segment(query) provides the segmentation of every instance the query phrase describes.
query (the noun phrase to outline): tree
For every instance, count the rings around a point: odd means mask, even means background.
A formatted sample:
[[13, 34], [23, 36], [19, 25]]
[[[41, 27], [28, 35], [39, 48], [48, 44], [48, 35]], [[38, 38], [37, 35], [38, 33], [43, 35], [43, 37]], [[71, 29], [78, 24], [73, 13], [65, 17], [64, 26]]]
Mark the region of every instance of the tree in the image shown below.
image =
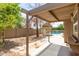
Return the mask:
[[62, 24], [61, 23], [58, 27], [59, 30], [64, 30], [64, 25]]
[[64, 26], [65, 25], [61, 24], [57, 27], [53, 28], [53, 30], [64, 30]]
[[19, 4], [12, 3], [8, 3], [4, 4], [6, 3], [1, 3], [0, 6], [0, 30], [2, 33], [0, 41], [0, 45], [3, 44], [4, 40], [4, 30], [7, 28], [11, 28], [20, 27], [21, 25], [21, 17], [20, 13], [21, 7], [20, 9]]

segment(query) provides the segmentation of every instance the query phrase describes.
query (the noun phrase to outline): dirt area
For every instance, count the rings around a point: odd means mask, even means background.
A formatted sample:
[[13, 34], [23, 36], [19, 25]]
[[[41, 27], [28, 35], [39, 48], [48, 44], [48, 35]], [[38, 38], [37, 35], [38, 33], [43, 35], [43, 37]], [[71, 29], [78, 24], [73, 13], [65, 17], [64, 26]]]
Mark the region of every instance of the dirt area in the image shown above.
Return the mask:
[[[3, 56], [25, 56], [26, 54], [26, 47], [27, 49], [26, 44], [26, 37], [21, 37], [19, 38], [5, 39], [5, 47], [1, 49], [0, 50], [0, 55]], [[29, 52], [30, 54], [28, 55], [35, 55], [44, 49], [45, 49], [45, 47], [49, 44], [48, 39], [48, 37], [43, 37], [43, 35], [40, 35], [38, 39], [35, 35], [32, 36], [30, 36], [29, 39]], [[63, 46], [67, 46], [64, 44], [64, 40], [63, 36], [51, 36], [50, 38], [50, 42], [52, 42], [54, 44], [62, 45]]]
[[[0, 55], [3, 56], [25, 56], [26, 54], [26, 37], [21, 37], [19, 38], [15, 38], [9, 39], [5, 39], [5, 44], [4, 48], [1, 48], [0, 51]], [[40, 38], [44, 38], [41, 34], [39, 38], [35, 38], [37, 37], [34, 35], [32, 36], [31, 37], [30, 35], [29, 40], [30, 45], [31, 43], [35, 42], [37, 43], [32, 44], [31, 47], [39, 48], [40, 46], [40, 45], [39, 41], [43, 42], [41, 41], [42, 39]]]

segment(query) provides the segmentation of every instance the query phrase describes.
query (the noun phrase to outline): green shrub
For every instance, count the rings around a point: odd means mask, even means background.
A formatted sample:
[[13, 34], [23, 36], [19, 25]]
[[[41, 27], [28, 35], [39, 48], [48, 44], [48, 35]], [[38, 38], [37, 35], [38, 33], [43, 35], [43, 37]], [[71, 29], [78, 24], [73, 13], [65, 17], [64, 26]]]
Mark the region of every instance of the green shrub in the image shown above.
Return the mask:
[[61, 24], [57, 27], [52, 28], [52, 30], [64, 30], [64, 26], [65, 25]]

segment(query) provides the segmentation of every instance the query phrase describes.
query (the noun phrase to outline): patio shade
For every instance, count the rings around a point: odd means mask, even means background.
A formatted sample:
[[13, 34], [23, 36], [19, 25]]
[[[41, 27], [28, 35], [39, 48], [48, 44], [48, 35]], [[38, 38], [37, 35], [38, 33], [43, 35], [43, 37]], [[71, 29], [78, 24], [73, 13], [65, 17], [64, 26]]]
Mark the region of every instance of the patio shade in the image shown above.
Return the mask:
[[44, 5], [29, 11], [29, 13], [30, 15], [38, 17], [46, 21], [51, 22], [62, 21], [67, 20], [71, 18], [71, 14], [73, 13], [75, 4], [73, 3], [49, 3]]

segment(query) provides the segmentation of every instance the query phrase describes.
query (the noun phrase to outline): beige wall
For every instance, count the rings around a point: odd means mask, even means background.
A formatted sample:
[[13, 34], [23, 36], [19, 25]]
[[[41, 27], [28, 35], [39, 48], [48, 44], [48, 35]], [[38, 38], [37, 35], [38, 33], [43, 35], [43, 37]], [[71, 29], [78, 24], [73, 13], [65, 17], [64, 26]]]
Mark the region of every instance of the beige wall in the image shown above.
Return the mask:
[[72, 22], [69, 18], [69, 20], [65, 20], [64, 23], [64, 40], [67, 44], [69, 38], [72, 36], [72, 30], [73, 30], [72, 26]]

